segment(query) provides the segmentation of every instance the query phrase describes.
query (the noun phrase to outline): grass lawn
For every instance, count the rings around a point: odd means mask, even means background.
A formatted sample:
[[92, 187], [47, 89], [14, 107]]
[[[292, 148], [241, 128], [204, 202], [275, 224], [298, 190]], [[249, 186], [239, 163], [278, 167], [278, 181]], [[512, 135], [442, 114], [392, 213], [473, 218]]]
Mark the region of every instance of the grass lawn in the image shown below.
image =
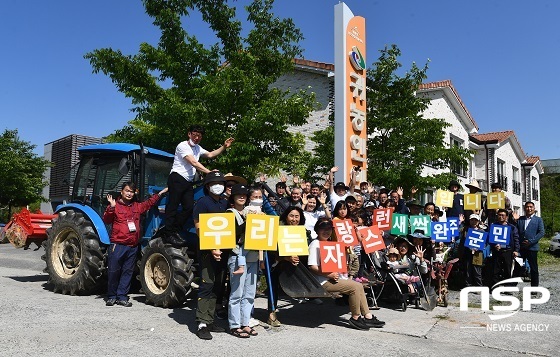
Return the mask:
[[550, 242], [552, 237], [545, 237], [540, 240], [540, 250], [538, 254], [538, 263], [539, 267], [560, 267], [560, 255], [556, 254], [549, 253], [549, 248]]

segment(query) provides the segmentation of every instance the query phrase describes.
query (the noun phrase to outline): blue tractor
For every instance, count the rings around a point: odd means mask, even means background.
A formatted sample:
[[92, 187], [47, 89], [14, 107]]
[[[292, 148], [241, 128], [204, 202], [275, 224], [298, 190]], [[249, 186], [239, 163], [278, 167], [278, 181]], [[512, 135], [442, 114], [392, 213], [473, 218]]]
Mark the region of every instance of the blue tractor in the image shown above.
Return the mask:
[[[46, 230], [47, 237], [42, 243], [46, 253], [42, 257], [46, 262], [46, 271], [49, 275], [49, 281], [55, 292], [74, 295], [92, 293], [106, 288], [106, 250], [109, 245], [110, 227], [105, 225], [101, 218], [108, 203], [106, 197], [108, 193], [115, 195], [120, 191], [123, 182], [130, 181], [136, 183], [140, 200], [164, 188], [173, 162], [173, 155], [159, 150], [136, 145], [119, 143], [90, 145], [79, 148], [80, 161], [73, 173], [74, 179], [71, 202], [56, 207], [56, 216], [52, 221], [52, 226]], [[182, 305], [192, 289], [191, 284], [194, 278], [193, 253], [185, 247], [179, 248], [164, 243], [158, 233], [163, 223], [163, 214], [166, 201], [165, 197], [159, 202], [160, 206], [152, 208], [143, 218], [142, 245], [141, 254], [138, 258], [139, 280], [147, 303], [167, 308]], [[195, 248], [196, 237], [191, 223], [191, 229], [185, 229], [184, 238], [194, 244], [189, 246]], [[203, 194], [200, 186], [195, 192], [195, 200]]]

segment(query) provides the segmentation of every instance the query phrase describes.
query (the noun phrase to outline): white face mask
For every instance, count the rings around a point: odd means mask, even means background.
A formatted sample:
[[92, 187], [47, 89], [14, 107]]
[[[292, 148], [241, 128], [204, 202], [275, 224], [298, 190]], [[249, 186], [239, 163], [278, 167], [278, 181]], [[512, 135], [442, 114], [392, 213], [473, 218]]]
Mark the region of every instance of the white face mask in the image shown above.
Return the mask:
[[217, 195], [221, 195], [224, 191], [224, 185], [220, 184], [216, 184], [211, 186], [210, 186], [209, 190], [212, 194]]
[[194, 147], [196, 144], [191, 140], [193, 139], [189, 139], [188, 141], [189, 145]]
[[250, 201], [249, 205], [252, 206], [260, 206], [258, 207], [262, 206], [263, 202], [263, 200], [261, 199], [257, 199]]
[[367, 188], [366, 190], [361, 190], [361, 193], [365, 195], [365, 194], [369, 193], [368, 192]]

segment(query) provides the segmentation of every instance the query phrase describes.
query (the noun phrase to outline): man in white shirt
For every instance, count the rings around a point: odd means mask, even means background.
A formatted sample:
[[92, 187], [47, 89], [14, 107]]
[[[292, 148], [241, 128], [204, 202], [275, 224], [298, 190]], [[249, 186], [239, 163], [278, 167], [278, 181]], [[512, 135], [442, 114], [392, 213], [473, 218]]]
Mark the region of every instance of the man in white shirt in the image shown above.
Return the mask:
[[[199, 145], [204, 134], [204, 128], [199, 125], [191, 125], [188, 130], [188, 140], [179, 143], [176, 148], [174, 160], [167, 184], [169, 190], [169, 194], [165, 212], [165, 227], [164, 242], [179, 246], [184, 245], [183, 239], [178, 235], [190, 215], [191, 217], [194, 204], [194, 196], [193, 183], [197, 170], [205, 174], [211, 171], [198, 161], [202, 158], [210, 159], [219, 155], [232, 145], [234, 138], [228, 138], [221, 147], [213, 151], [209, 152]], [[182, 212], [177, 211], [180, 204], [182, 207]]]
[[343, 182], [339, 182], [334, 185], [334, 173], [340, 169], [336, 166], [330, 169], [329, 173], [329, 177], [328, 179], [330, 183], [330, 200], [331, 208], [333, 211], [338, 201], [345, 200], [348, 195], [354, 193], [355, 179], [355, 171], [353, 170], [351, 171], [350, 180], [351, 180], [350, 187], [346, 186]]

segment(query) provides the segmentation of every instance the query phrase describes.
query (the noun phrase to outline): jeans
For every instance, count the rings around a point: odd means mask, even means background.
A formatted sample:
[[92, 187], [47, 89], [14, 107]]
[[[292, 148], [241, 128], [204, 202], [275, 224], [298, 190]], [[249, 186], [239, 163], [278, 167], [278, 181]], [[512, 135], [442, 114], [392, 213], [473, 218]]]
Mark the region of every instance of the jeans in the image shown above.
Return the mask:
[[138, 247], [132, 247], [115, 243], [111, 243], [109, 247], [108, 256], [108, 286], [107, 299], [114, 299], [126, 301], [128, 300], [128, 293], [130, 289]]
[[230, 283], [231, 291], [228, 308], [228, 320], [230, 329], [238, 328], [242, 326], [248, 326], [254, 304], [256, 290], [257, 280], [258, 262], [247, 262], [243, 274], [232, 274], [237, 265], [237, 256], [233, 255], [228, 258], [228, 266], [230, 274]]

